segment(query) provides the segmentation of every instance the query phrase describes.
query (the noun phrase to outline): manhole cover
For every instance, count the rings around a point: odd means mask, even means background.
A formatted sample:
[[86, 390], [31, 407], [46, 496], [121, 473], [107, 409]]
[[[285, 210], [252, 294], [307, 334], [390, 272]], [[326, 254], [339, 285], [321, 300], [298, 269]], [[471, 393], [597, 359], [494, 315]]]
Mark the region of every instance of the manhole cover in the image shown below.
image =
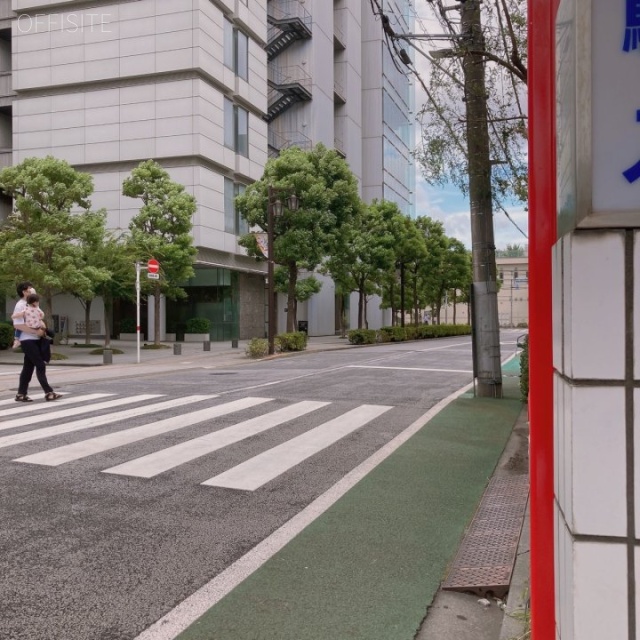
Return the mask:
[[470, 526], [459, 548], [451, 569], [443, 585], [443, 589], [477, 593], [483, 595], [491, 593], [500, 598], [508, 591], [527, 502], [529, 487], [527, 474], [494, 478], [490, 481]]

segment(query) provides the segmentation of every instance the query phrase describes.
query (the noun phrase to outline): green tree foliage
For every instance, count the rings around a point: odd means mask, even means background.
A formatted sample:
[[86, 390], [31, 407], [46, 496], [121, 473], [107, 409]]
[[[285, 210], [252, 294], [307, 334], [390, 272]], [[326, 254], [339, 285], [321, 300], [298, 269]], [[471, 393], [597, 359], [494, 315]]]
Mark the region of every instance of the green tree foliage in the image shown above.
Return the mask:
[[[492, 161], [492, 185], [494, 204], [499, 207], [514, 200], [527, 202], [527, 130], [526, 109], [527, 53], [526, 40], [527, 22], [526, 18], [527, 4], [525, 0], [495, 0], [481, 3], [484, 43], [484, 49], [467, 52], [468, 46], [463, 38], [454, 37], [459, 34], [459, 12], [445, 10], [445, 0], [433, 0], [427, 6], [433, 20], [439, 23], [433, 30], [453, 35], [451, 41], [446, 43], [444, 56], [433, 56], [433, 43], [426, 40], [412, 44], [428, 61], [429, 80], [426, 84], [418, 74], [418, 79], [426, 93], [427, 99], [420, 112], [419, 119], [422, 125], [422, 141], [417, 157], [428, 183], [440, 185], [452, 183], [464, 192], [468, 191], [466, 108], [462, 62], [466, 53], [477, 55], [478, 64], [485, 63], [489, 130]], [[422, 48], [425, 43], [429, 50]]]
[[394, 265], [394, 237], [389, 226], [393, 218], [398, 215], [398, 208], [391, 203], [374, 201], [371, 205], [362, 207], [342, 228], [340, 233], [334, 235], [331, 254], [323, 265], [324, 272], [330, 274], [335, 283], [339, 294], [358, 292], [358, 329], [366, 326], [366, 302], [367, 296], [380, 293], [385, 273]]
[[93, 181], [89, 174], [78, 172], [65, 161], [49, 156], [45, 158], [29, 158], [17, 165], [0, 171], [0, 189], [14, 200], [14, 210], [0, 230], [0, 271], [5, 274], [4, 279], [14, 281], [31, 280], [44, 301], [43, 308], [50, 324], [53, 311], [53, 293], [64, 292], [87, 298], [94, 297], [96, 285], [108, 277], [108, 269], [86, 262], [86, 249], [99, 241], [105, 232], [105, 215], [103, 211], [92, 212], [89, 198], [93, 191]]
[[[186, 192], [184, 186], [171, 180], [169, 173], [156, 162], [150, 160], [140, 163], [123, 183], [123, 194], [128, 197], [141, 199], [143, 204], [139, 212], [132, 220], [129, 226], [130, 236], [129, 243], [136, 260], [145, 263], [152, 257], [160, 262], [160, 280], [145, 282], [145, 290], [154, 294], [154, 311], [156, 319], [160, 317], [160, 295], [164, 294], [168, 299], [177, 299], [186, 295], [180, 284], [194, 275], [193, 264], [197, 251], [193, 244], [191, 232], [193, 224], [193, 217], [197, 208], [195, 198]], [[155, 321], [154, 344], [160, 344], [160, 323]]]
[[[287, 332], [296, 331], [296, 296], [309, 290], [311, 283], [301, 289], [297, 286], [300, 271], [314, 271], [330, 253], [336, 234], [340, 233], [342, 227], [358, 210], [361, 205], [356, 179], [345, 161], [335, 152], [319, 144], [312, 150], [307, 152], [295, 147], [285, 150], [278, 157], [268, 161], [262, 178], [248, 187], [244, 193], [236, 198], [237, 209], [251, 227], [257, 227], [264, 232], [268, 232], [268, 195], [270, 186], [276, 195], [285, 205], [283, 214], [274, 221], [274, 263], [280, 266], [276, 281], [277, 289], [287, 294]], [[239, 244], [247, 249], [249, 255], [261, 259], [265, 259], [253, 234], [248, 234], [240, 238]], [[298, 211], [291, 211], [286, 207], [287, 197], [293, 193], [297, 196], [300, 204]]]
[[441, 270], [448, 240], [445, 234], [443, 224], [426, 216], [420, 216], [415, 219], [415, 224], [424, 239], [426, 252], [422, 256], [422, 260], [416, 260], [411, 266], [410, 270], [409, 285], [412, 291], [412, 307], [414, 314], [414, 323], [418, 324], [421, 320], [421, 310], [428, 305], [433, 305], [434, 292], [438, 290]]
[[429, 301], [435, 311], [435, 317], [439, 325], [441, 308], [445, 298], [456, 303], [456, 291], [467, 291], [472, 283], [470, 253], [462, 242], [454, 238], [446, 238], [445, 247], [438, 270], [435, 272], [434, 285], [432, 292], [432, 297]]
[[513, 244], [507, 244], [505, 249], [501, 250], [496, 250], [496, 257], [504, 258], [525, 257], [527, 256], [527, 246], [515, 243]]
[[[394, 238], [395, 270], [390, 276], [389, 298], [393, 301], [392, 308], [399, 308], [402, 328], [405, 324], [405, 312], [414, 308], [412, 303], [407, 304], [407, 289], [411, 290], [411, 283], [420, 269], [420, 265], [426, 262], [428, 257], [426, 241], [424, 231], [419, 228], [415, 221], [407, 216], [402, 215], [399, 208], [391, 221], [391, 232]], [[394, 302], [399, 295], [399, 306]]]

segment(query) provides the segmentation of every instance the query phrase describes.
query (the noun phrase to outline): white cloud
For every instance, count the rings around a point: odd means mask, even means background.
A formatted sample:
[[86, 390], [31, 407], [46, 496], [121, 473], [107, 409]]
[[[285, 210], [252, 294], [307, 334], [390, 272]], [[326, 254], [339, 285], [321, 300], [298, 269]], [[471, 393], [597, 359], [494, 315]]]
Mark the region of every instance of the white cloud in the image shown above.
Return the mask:
[[[426, 183], [423, 178], [418, 178], [416, 186], [416, 215], [426, 215], [444, 223], [446, 235], [459, 239], [467, 248], [471, 249], [471, 230], [469, 202], [458, 190], [451, 186], [442, 188], [433, 187]], [[498, 249], [504, 249], [507, 244], [528, 244], [527, 240], [501, 210], [496, 210], [494, 214], [494, 236], [495, 244]], [[528, 213], [523, 206], [506, 207], [508, 214], [523, 232], [527, 234]]]
[[[429, 216], [444, 223], [446, 234], [462, 241], [467, 248], [471, 248], [470, 212], [468, 199], [457, 189], [451, 185], [442, 188], [429, 186], [420, 175], [420, 167], [416, 163], [416, 214]], [[507, 244], [527, 245], [528, 241], [501, 210], [494, 210], [494, 238], [497, 249], [505, 248]], [[440, 33], [441, 29], [433, 16], [433, 6], [426, 0], [415, 0], [416, 15], [422, 20], [416, 21], [415, 31], [427, 30], [432, 33]], [[505, 208], [513, 220], [524, 233], [528, 235], [528, 214], [521, 204]], [[416, 67], [426, 83], [429, 75], [429, 64], [424, 56], [415, 54]], [[426, 97], [419, 82], [415, 82], [417, 111], [426, 101]], [[421, 43], [423, 50], [445, 48], [450, 45], [445, 42]], [[416, 125], [416, 138], [419, 139], [419, 125]]]

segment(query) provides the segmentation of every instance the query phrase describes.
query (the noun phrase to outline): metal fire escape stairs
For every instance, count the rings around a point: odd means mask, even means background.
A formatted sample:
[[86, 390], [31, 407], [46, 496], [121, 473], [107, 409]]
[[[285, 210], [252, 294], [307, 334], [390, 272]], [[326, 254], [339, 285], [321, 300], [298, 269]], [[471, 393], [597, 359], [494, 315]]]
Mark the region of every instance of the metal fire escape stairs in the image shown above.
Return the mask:
[[312, 32], [311, 27], [312, 23], [311, 16], [298, 0], [289, 0], [285, 2], [277, 1], [269, 2], [267, 20], [270, 25], [266, 50], [269, 63], [269, 72], [268, 76], [269, 96], [268, 111], [264, 119], [270, 123], [297, 102], [311, 100], [311, 78], [300, 66], [293, 66], [281, 68], [275, 63], [275, 59], [290, 46], [297, 41], [311, 38]]

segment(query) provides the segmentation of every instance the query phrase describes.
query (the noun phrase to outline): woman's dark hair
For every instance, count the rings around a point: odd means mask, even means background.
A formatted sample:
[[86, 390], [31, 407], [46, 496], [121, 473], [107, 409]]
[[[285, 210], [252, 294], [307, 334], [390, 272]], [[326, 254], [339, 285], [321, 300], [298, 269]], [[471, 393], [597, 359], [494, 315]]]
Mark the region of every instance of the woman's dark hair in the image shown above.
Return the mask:
[[19, 298], [23, 298], [23, 292], [28, 289], [34, 286], [33, 285], [30, 281], [26, 281], [18, 284], [16, 288], [17, 294]]

